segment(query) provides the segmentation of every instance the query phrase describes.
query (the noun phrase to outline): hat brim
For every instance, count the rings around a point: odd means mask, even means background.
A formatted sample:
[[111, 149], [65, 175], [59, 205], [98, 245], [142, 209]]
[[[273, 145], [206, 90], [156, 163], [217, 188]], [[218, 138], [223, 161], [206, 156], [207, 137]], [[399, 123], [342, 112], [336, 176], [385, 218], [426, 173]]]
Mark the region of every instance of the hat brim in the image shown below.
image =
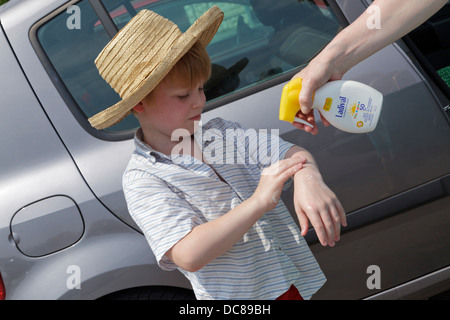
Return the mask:
[[217, 31], [223, 19], [223, 12], [217, 6], [213, 6], [198, 19], [186, 32], [181, 35], [147, 79], [135, 90], [131, 94], [114, 105], [102, 111], [88, 119], [91, 125], [95, 128], [99, 130], [105, 129], [118, 123], [130, 114], [132, 109], [155, 88], [170, 71], [173, 67], [192, 47], [196, 42], [200, 42], [205, 47], [210, 43]]

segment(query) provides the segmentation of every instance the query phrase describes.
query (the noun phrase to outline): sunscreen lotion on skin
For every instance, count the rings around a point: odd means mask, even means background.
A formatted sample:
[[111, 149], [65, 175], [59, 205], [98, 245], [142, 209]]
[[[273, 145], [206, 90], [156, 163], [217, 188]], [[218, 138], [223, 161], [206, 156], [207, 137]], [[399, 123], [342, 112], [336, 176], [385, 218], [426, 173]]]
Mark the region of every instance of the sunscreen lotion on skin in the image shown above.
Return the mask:
[[[316, 90], [313, 96], [313, 105], [330, 124], [343, 131], [354, 133], [366, 133], [374, 130], [378, 122], [382, 107], [383, 97], [381, 93], [367, 85], [355, 81], [347, 80], [330, 81]], [[292, 80], [284, 86], [280, 103], [280, 112], [279, 116], [280, 120], [291, 122], [297, 122], [311, 126], [311, 124], [294, 116], [300, 111], [299, 95], [302, 85], [302, 78], [297, 78]]]

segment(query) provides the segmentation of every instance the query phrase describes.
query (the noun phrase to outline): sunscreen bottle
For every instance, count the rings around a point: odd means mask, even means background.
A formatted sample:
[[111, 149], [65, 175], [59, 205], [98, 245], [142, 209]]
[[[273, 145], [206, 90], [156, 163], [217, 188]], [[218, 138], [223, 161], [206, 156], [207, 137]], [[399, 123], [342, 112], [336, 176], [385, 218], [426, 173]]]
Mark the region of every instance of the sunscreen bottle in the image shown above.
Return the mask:
[[[319, 110], [323, 117], [335, 127], [343, 131], [354, 133], [366, 133], [374, 130], [377, 124], [380, 114], [382, 108], [383, 96], [380, 92], [364, 84], [355, 81], [347, 80], [330, 81], [315, 91], [313, 95], [313, 107]], [[287, 121], [291, 123], [297, 122], [314, 127], [309, 123], [295, 116], [300, 109], [299, 96], [302, 85], [302, 78], [295, 78], [284, 86], [280, 103], [280, 111], [279, 116], [280, 120]]]

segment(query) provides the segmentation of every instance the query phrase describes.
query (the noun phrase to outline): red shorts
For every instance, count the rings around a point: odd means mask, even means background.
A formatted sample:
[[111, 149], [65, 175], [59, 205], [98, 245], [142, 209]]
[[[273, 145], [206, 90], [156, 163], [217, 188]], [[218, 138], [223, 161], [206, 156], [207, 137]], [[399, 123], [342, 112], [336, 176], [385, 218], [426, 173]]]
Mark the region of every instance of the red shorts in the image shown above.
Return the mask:
[[294, 285], [291, 285], [291, 286], [288, 291], [287, 291], [275, 300], [303, 300], [303, 299], [298, 290]]

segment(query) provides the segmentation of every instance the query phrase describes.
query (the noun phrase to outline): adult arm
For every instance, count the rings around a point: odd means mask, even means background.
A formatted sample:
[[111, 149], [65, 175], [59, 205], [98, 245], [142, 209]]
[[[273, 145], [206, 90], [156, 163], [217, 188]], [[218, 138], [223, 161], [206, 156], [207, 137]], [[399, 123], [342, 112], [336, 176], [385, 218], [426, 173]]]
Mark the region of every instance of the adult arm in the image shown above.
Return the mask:
[[[330, 80], [339, 80], [349, 69], [391, 43], [402, 37], [420, 25], [446, 4], [447, 0], [375, 0], [361, 16], [337, 35], [321, 52], [318, 56], [311, 61], [308, 66], [293, 77], [299, 77], [303, 79], [302, 88], [299, 99], [301, 107], [300, 118], [305, 119], [314, 125], [313, 129], [307, 126], [294, 122], [295, 127], [302, 129], [315, 135], [318, 131], [312, 110], [312, 96], [314, 91]], [[381, 24], [378, 29], [371, 27], [370, 19], [379, 14]], [[329, 126], [328, 122], [322, 118], [324, 125]]]

